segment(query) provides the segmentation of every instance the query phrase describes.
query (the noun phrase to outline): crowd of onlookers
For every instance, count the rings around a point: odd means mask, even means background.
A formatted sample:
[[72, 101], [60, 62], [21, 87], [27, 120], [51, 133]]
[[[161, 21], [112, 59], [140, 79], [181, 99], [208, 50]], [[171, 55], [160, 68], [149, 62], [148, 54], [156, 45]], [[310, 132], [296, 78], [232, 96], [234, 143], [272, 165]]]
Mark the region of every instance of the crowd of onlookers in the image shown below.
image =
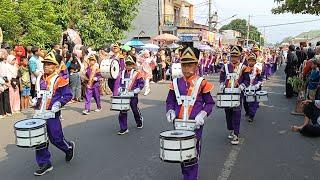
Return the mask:
[[[287, 56], [287, 61], [285, 70], [286, 76], [286, 92], [285, 94], [288, 99], [296, 95], [299, 97], [298, 100], [303, 100], [301, 104], [302, 109], [304, 116], [304, 123], [299, 126], [292, 126], [292, 130], [308, 136], [320, 136], [320, 84], [320, 42], [318, 42], [314, 48], [311, 44], [301, 43], [299, 47], [295, 47], [294, 45], [289, 45], [289, 50]], [[298, 83], [298, 90], [293, 88], [294, 83]], [[289, 79], [297, 79], [289, 84]]]

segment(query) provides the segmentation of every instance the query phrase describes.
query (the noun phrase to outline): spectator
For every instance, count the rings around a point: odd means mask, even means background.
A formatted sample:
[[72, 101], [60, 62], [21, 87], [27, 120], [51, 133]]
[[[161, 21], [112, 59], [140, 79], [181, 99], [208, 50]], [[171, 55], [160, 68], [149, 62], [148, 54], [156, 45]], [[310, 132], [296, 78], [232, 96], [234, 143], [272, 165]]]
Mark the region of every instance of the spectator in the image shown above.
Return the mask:
[[308, 136], [319, 137], [320, 135], [320, 100], [310, 101], [312, 100], [307, 100], [302, 103], [305, 104], [304, 113], [304, 121], [303, 125], [299, 126], [292, 126], [292, 130], [295, 132], [299, 132], [303, 135]]
[[312, 61], [313, 64], [311, 66], [312, 69], [308, 77], [308, 81], [307, 92], [308, 98], [313, 101], [314, 99], [315, 101], [315, 97], [317, 89], [320, 79], [320, 73], [319, 69], [317, 65], [317, 60], [315, 57]]
[[72, 54], [72, 59], [70, 62], [70, 66], [69, 63], [67, 64], [69, 72], [70, 72], [70, 85], [72, 92], [73, 96], [73, 100], [70, 102], [74, 102], [76, 101], [80, 102], [81, 98], [81, 83], [80, 72], [81, 68], [80, 61], [76, 56], [76, 54]]
[[289, 48], [289, 50], [287, 56], [287, 64], [285, 68], [286, 78], [286, 90], [285, 94], [287, 98], [291, 98], [292, 97], [294, 93], [293, 88], [288, 82], [289, 77], [293, 77], [296, 76], [297, 65], [298, 63], [298, 58], [296, 54], [295, 53], [295, 49], [294, 45], [290, 45]]
[[9, 71], [8, 78], [10, 81], [9, 92], [9, 96], [11, 108], [12, 113], [19, 113], [20, 111], [20, 102], [19, 85], [19, 81], [17, 77], [18, 73], [18, 67], [19, 69], [18, 63], [14, 55], [10, 55], [7, 57], [7, 61], [9, 65]]
[[37, 77], [43, 72], [43, 63], [42, 65], [40, 57], [41, 53], [41, 49], [37, 47], [33, 46], [31, 50], [33, 54], [29, 61], [29, 66], [31, 77], [31, 95], [33, 99], [36, 96], [35, 85]]
[[4, 49], [0, 49], [0, 82], [1, 86], [0, 103], [0, 118], [4, 118], [6, 115], [11, 116], [12, 114], [11, 108], [10, 106], [9, 91], [10, 83], [8, 77], [9, 72], [10, 64], [8, 64], [6, 60], [7, 60], [8, 54], [6, 50]]
[[21, 58], [26, 56], [26, 52], [24, 47], [22, 46], [15, 46], [15, 50], [14, 48], [16, 58], [17, 64], [20, 65], [21, 59]]
[[31, 58], [33, 54], [31, 50], [32, 48], [32, 46], [27, 46], [27, 54], [26, 55], [27, 59], [30, 59]]
[[18, 77], [20, 77], [20, 82], [21, 100], [21, 106], [22, 110], [29, 108], [29, 103], [31, 92], [30, 94], [31, 86], [30, 77], [28, 65], [28, 59], [26, 58], [22, 58], [21, 61], [21, 65], [18, 72]]

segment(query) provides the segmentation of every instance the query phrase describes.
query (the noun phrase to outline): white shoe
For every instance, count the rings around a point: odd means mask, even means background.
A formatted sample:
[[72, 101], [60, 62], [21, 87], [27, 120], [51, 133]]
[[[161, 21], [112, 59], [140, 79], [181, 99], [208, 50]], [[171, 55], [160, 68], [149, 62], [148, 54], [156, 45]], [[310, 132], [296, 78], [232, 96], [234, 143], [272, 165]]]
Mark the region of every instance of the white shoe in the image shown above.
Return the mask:
[[234, 131], [230, 131], [230, 134], [228, 135], [228, 139], [233, 139], [234, 135], [235, 137]]
[[234, 145], [238, 145], [239, 143], [239, 139], [237, 135], [234, 135], [233, 139], [231, 140], [231, 144]]
[[89, 115], [91, 113], [87, 110], [83, 110], [85, 111], [82, 111], [83, 115]]
[[146, 96], [152, 91], [149, 89], [147, 89], [144, 94]]
[[97, 110], [93, 110], [96, 112], [99, 112], [103, 109], [95, 109]]

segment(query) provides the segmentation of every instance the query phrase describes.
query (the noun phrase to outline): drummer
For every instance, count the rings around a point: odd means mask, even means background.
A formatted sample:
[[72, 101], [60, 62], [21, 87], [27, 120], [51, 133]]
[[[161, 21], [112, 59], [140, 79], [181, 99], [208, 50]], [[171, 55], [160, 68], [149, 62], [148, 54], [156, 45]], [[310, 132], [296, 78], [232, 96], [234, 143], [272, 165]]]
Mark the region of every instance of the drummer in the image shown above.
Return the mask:
[[[261, 70], [260, 70], [255, 66], [256, 64], [256, 55], [253, 53], [251, 53], [248, 57], [248, 66], [246, 66], [242, 74], [241, 86], [246, 88], [247, 90], [258, 91], [261, 89], [262, 79], [263, 79], [261, 75]], [[244, 98], [244, 100], [243, 105], [246, 113], [245, 116], [247, 117], [249, 122], [253, 122], [256, 112], [259, 107], [259, 102], [246, 102], [246, 98]]]
[[[203, 80], [200, 87], [195, 104], [189, 108], [189, 118], [196, 120], [196, 125], [201, 128], [195, 130], [197, 141], [196, 147], [198, 154], [198, 158], [190, 162], [181, 164], [182, 172], [184, 180], [194, 180], [198, 179], [198, 160], [200, 156], [201, 148], [201, 139], [204, 122], [206, 117], [210, 115], [214, 106], [214, 102], [210, 92], [213, 88], [213, 85], [206, 80]], [[195, 87], [196, 82], [200, 78], [197, 74], [198, 63], [200, 51], [198, 49], [191, 47], [186, 47], [181, 50], [181, 58], [182, 70], [184, 77], [178, 78], [178, 87], [181, 95], [191, 95], [192, 91]], [[173, 84], [171, 84], [170, 87], [166, 102], [166, 116], [168, 121], [172, 122], [175, 118], [182, 119], [183, 111], [182, 105], [178, 105], [174, 90]]]
[[[125, 69], [125, 65], [124, 58], [121, 52], [120, 45], [120, 43], [115, 43], [111, 46], [113, 55], [111, 56], [111, 60], [117, 60], [119, 62], [120, 68], [120, 72], [121, 72]], [[119, 94], [120, 80], [120, 75], [117, 75], [119, 76], [115, 79], [109, 78], [108, 81], [108, 85], [112, 92], [114, 96], [117, 96]]]
[[[140, 110], [138, 107], [138, 96], [139, 92], [143, 89], [144, 85], [144, 80], [142, 75], [139, 71], [135, 71], [131, 78], [131, 70], [135, 69], [136, 64], [132, 58], [131, 56], [128, 56], [125, 61], [126, 68], [124, 74], [125, 72], [124, 77], [126, 78], [130, 78], [129, 85], [128, 84], [129, 89], [127, 90], [132, 91], [133, 91], [135, 97], [131, 97], [130, 102], [131, 109], [133, 113], [137, 126], [138, 130], [143, 128], [143, 118], [141, 114]], [[120, 130], [118, 131], [118, 135], [123, 135], [129, 132], [127, 125], [127, 112], [129, 111], [120, 111], [119, 116], [119, 120]], [[127, 86], [123, 83], [121, 83], [121, 87], [124, 88]], [[121, 82], [122, 80], [122, 76], [120, 80]]]
[[91, 100], [93, 96], [97, 106], [97, 109], [94, 111], [96, 112], [100, 112], [101, 110], [100, 90], [100, 81], [102, 78], [97, 62], [97, 59], [95, 55], [92, 55], [88, 57], [89, 65], [86, 70], [85, 75], [88, 82], [86, 90], [85, 101], [85, 109], [82, 113], [85, 115], [89, 115], [90, 113]]
[[[240, 129], [241, 111], [241, 102], [238, 107], [226, 108], [225, 109], [227, 128], [230, 132], [231, 133], [227, 136], [231, 141], [232, 146], [233, 145], [238, 145], [239, 143], [239, 137], [238, 139]], [[242, 49], [242, 47], [238, 46], [232, 46], [230, 54], [231, 58], [231, 60], [229, 64], [227, 64], [228, 69], [229, 73], [234, 73], [241, 72], [244, 67], [240, 62], [240, 58]], [[220, 90], [222, 91], [226, 88], [231, 88], [231, 81], [227, 77], [226, 70], [224, 66], [221, 70], [220, 77]], [[234, 88], [239, 88], [239, 81], [241, 77], [241, 73], [238, 74], [238, 79], [235, 79]], [[240, 70], [238, 69], [241, 68]]]
[[[46, 109], [51, 111], [55, 113], [55, 118], [51, 118], [47, 120], [47, 129], [49, 138], [52, 144], [62, 151], [66, 154], [65, 158], [66, 162], [70, 162], [74, 156], [75, 143], [72, 141], [67, 141], [64, 137], [61, 125], [60, 118], [61, 113], [60, 108], [72, 99], [72, 95], [71, 90], [66, 79], [59, 75], [57, 79], [54, 82], [53, 94], [51, 99], [47, 103]], [[42, 62], [44, 63], [44, 74], [41, 78], [40, 83], [40, 89], [45, 90], [49, 89], [50, 82], [52, 82], [55, 75], [58, 75], [57, 70], [62, 59], [60, 55], [54, 52], [50, 52], [44, 59]], [[48, 149], [49, 144], [45, 144], [47, 145], [40, 146], [36, 148], [36, 160], [39, 167], [33, 174], [37, 176], [41, 176], [53, 169], [50, 159], [51, 155]], [[42, 104], [41, 99], [37, 99], [37, 108]]]

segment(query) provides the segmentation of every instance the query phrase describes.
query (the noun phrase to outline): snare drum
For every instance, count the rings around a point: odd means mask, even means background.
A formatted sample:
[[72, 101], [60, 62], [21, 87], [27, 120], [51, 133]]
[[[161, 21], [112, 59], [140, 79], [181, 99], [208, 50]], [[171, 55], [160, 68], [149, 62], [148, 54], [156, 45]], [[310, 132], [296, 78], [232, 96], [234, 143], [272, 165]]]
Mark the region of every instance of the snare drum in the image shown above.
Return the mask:
[[100, 71], [103, 78], [107, 78], [116, 79], [118, 76], [120, 72], [120, 66], [118, 61], [117, 60], [105, 59], [101, 61], [100, 67]]
[[255, 102], [256, 101], [255, 97], [255, 93], [252, 91], [246, 91], [245, 94], [246, 102]]
[[176, 130], [183, 130], [193, 131], [198, 128], [196, 126], [196, 121], [194, 120], [190, 120], [184, 121], [181, 119], [175, 119], [174, 122], [174, 126]]
[[217, 96], [217, 107], [222, 108], [227, 108], [236, 107], [240, 106], [240, 93], [218, 93]]
[[111, 99], [111, 110], [116, 111], [129, 111], [130, 109], [130, 97], [128, 96], [112, 96]]
[[46, 121], [42, 119], [25, 119], [27, 120], [22, 120], [15, 123], [14, 126], [15, 133], [16, 137], [16, 145], [19, 147], [29, 148], [36, 147], [40, 145], [45, 144], [48, 140], [46, 124]]
[[258, 91], [257, 90], [256, 95], [257, 102], [264, 102], [268, 101], [268, 92], [266, 91]]
[[194, 159], [197, 158], [196, 142], [197, 142], [196, 138], [195, 133], [191, 131], [179, 130], [173, 130], [169, 131], [161, 132], [160, 137], [160, 159], [163, 161], [171, 163], [180, 163], [185, 161], [189, 161]]
[[175, 78], [179, 78], [183, 76], [182, 70], [181, 63], [172, 63], [171, 71], [173, 80]]

